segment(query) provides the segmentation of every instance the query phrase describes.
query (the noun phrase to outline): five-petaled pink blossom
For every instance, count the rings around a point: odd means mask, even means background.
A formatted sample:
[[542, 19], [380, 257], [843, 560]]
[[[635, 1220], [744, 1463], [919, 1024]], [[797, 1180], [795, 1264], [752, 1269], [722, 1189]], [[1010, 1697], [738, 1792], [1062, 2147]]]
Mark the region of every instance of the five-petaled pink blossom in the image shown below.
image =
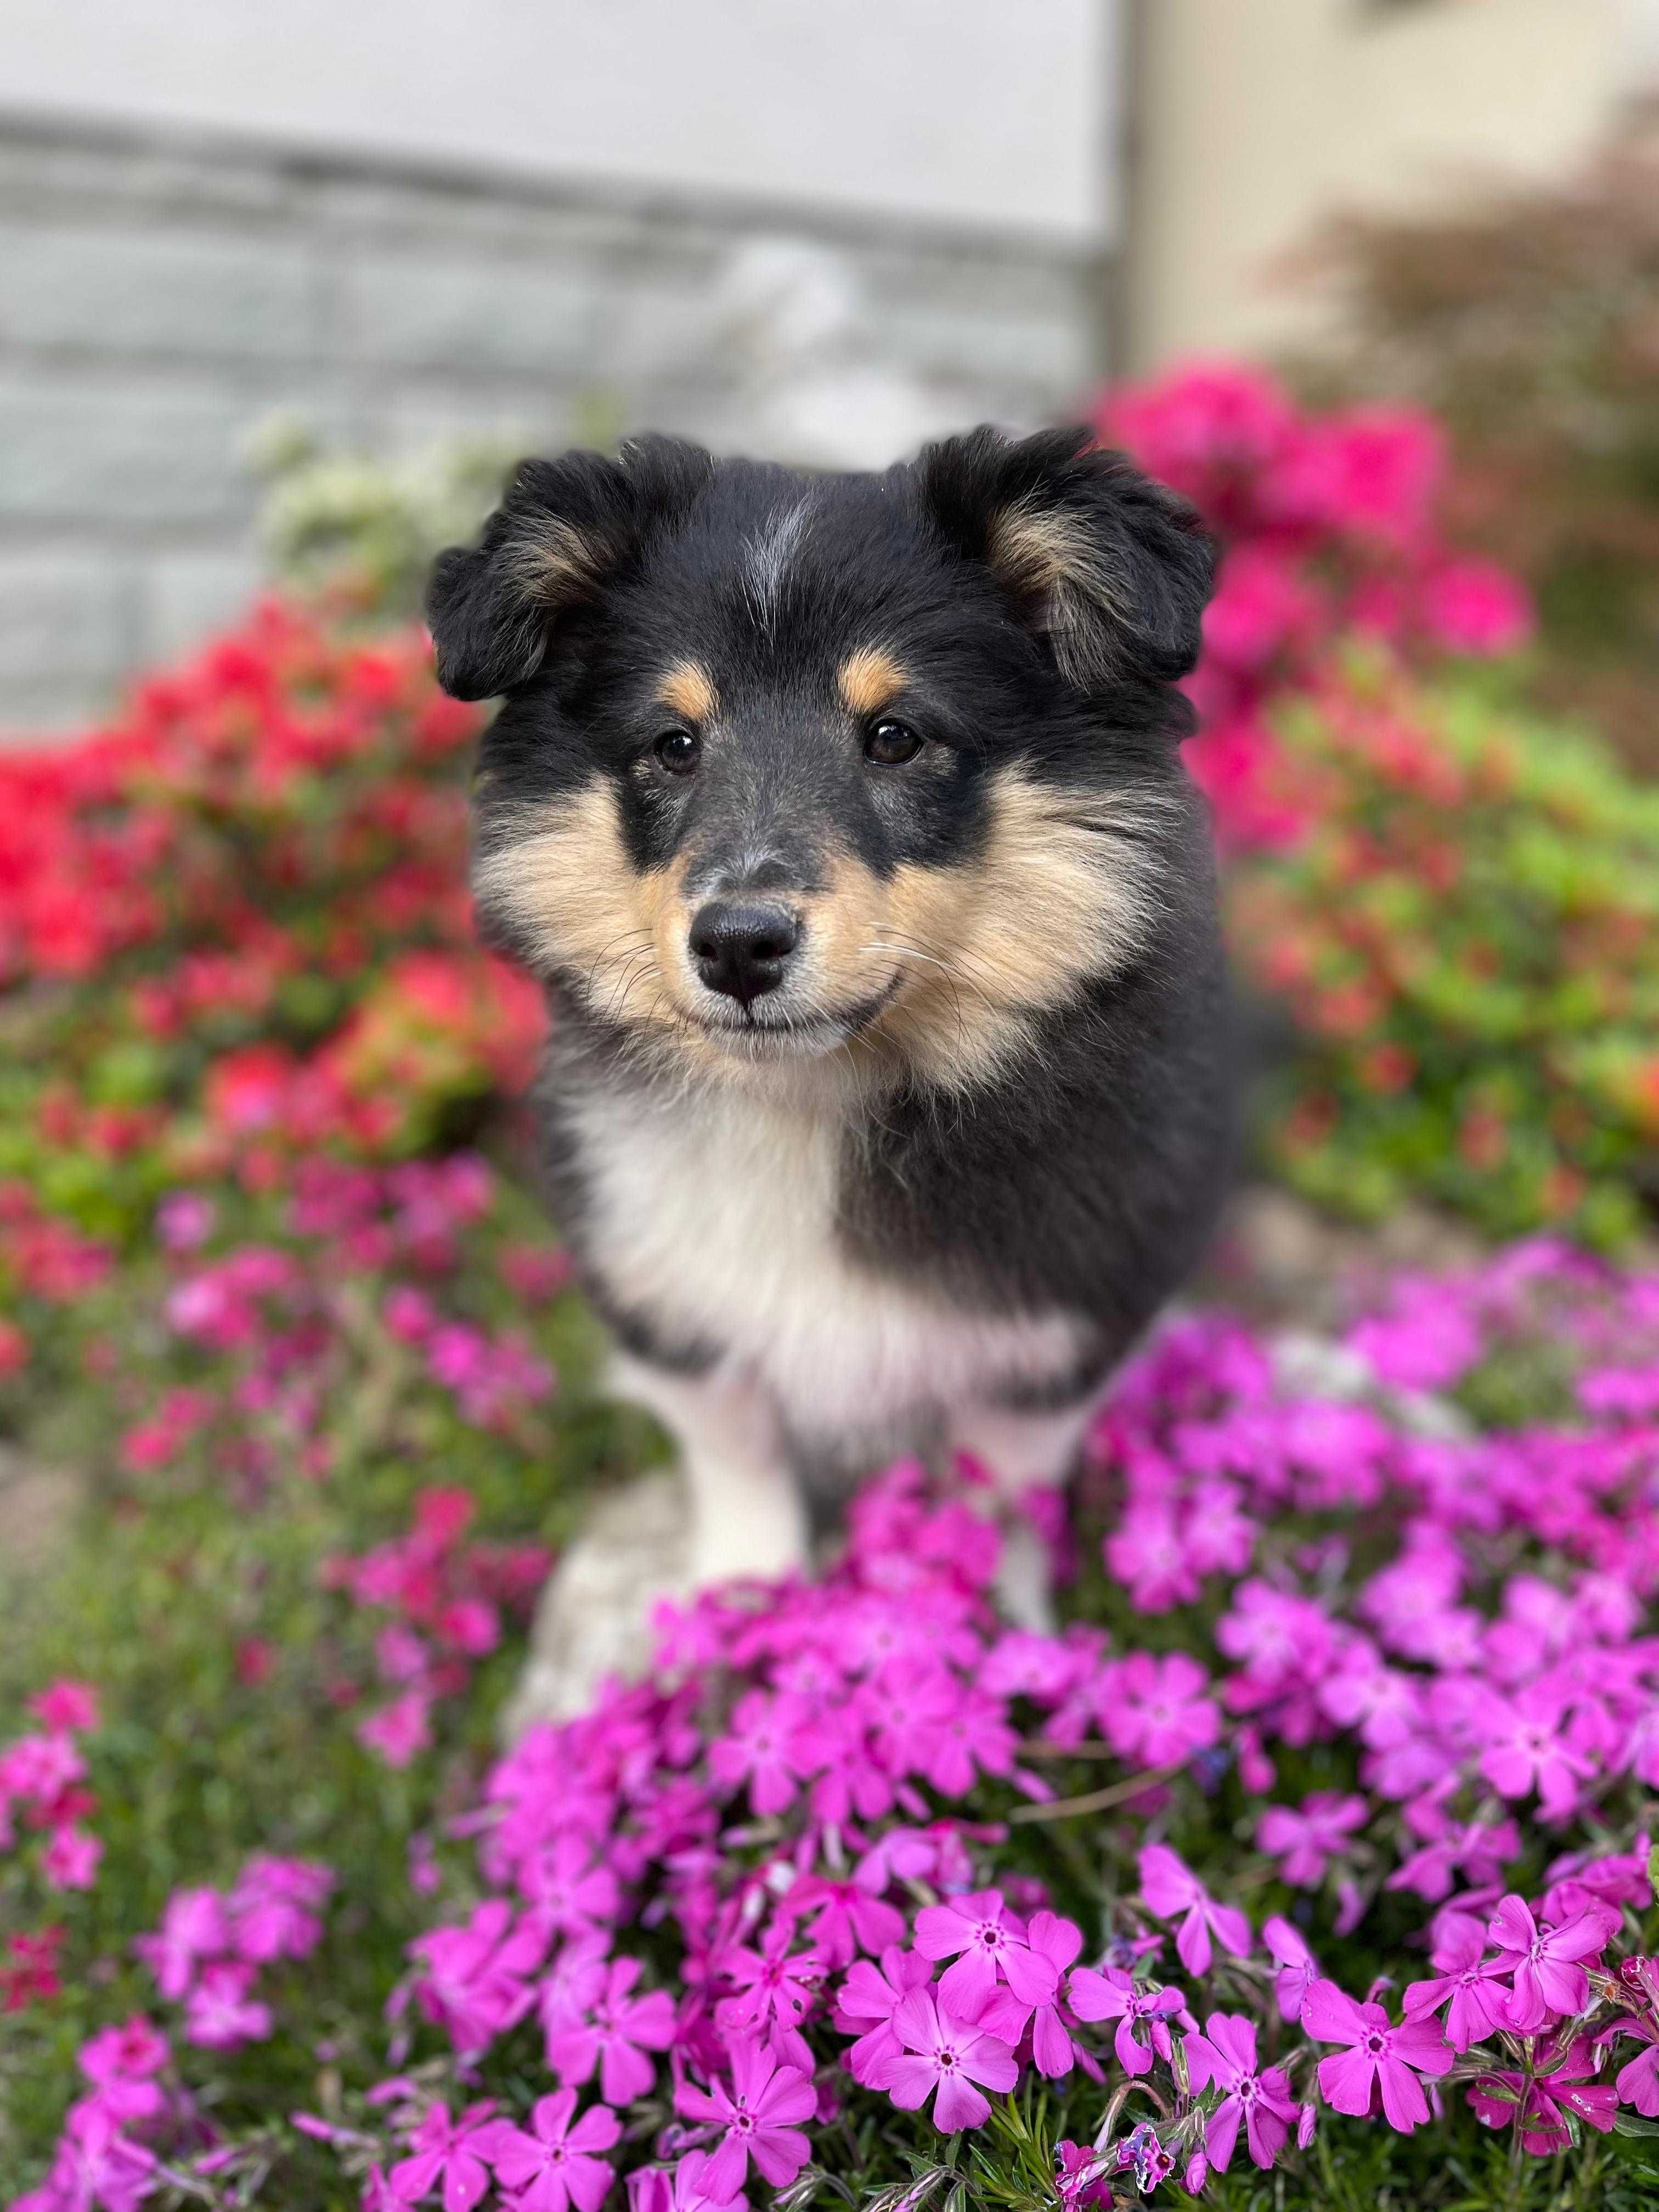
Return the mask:
[[1576, 2014], [1586, 2008], [1589, 1996], [1589, 1981], [1581, 1960], [1600, 1954], [1620, 1923], [1620, 1914], [1611, 1906], [1593, 1905], [1556, 1928], [1540, 1930], [1529, 1908], [1520, 1896], [1510, 1894], [1502, 1899], [1490, 1922], [1489, 1938], [1497, 1949], [1496, 1970], [1513, 1975], [1513, 1993], [1504, 2008], [1507, 2025], [1522, 2033], [1533, 2033], [1557, 2017]]
[[[1073, 1971], [1066, 1990], [1071, 2005], [1079, 2019], [1089, 2021], [1117, 2019], [1115, 2048], [1119, 2062], [1132, 2076], [1151, 2071], [1155, 2055], [1168, 2060], [1172, 2049], [1168, 2021], [1185, 2010], [1185, 2000], [1178, 1990], [1138, 1979], [1121, 1969], [1109, 1966], [1103, 1969], [1080, 1968]], [[1134, 2031], [1144, 2021], [1147, 2039], [1143, 2045]]]
[[494, 2107], [486, 2100], [466, 2107], [459, 2118], [453, 2118], [445, 2106], [434, 2104], [427, 2111], [411, 2138], [410, 2154], [393, 2165], [386, 2179], [393, 2202], [410, 2205], [417, 2204], [439, 2188], [443, 2212], [472, 2212], [489, 2187], [489, 2175], [480, 2153], [482, 2138], [488, 2140], [483, 2126]]
[[665, 1990], [632, 1994], [643, 1970], [638, 1959], [621, 1957], [608, 1960], [587, 1958], [574, 1969], [564, 1987], [565, 2008], [561, 2024], [548, 2030], [546, 2059], [565, 2084], [583, 2084], [599, 2067], [601, 2092], [609, 2105], [623, 2106], [648, 2093], [655, 2079], [655, 2063], [648, 2053], [666, 2050], [674, 2039], [673, 2002]]
[[702, 2179], [708, 2193], [718, 2201], [731, 2198], [742, 2187], [750, 2160], [775, 2190], [787, 2186], [807, 2161], [811, 2148], [800, 2125], [817, 2112], [817, 2095], [810, 2077], [797, 2068], [780, 2063], [765, 2044], [746, 2036], [730, 2045], [731, 2086], [717, 2080], [707, 2092], [688, 2084], [680, 2090], [678, 2102], [688, 2116], [712, 2122], [726, 2130]]
[[942, 2133], [981, 2125], [990, 2112], [981, 2087], [1002, 2093], [1014, 2088], [1018, 2070], [1009, 2045], [960, 2020], [944, 2000], [942, 1988], [938, 1996], [926, 1989], [914, 1991], [896, 2008], [891, 2025], [903, 2049], [875, 2068], [872, 2085], [886, 2089], [900, 2109], [918, 2110], [933, 2095], [933, 2120]]
[[1272, 2167], [1298, 2113], [1285, 2074], [1277, 2067], [1258, 2069], [1256, 2030], [1249, 2018], [1215, 2012], [1207, 2016], [1203, 2034], [1189, 2033], [1184, 2040], [1192, 2087], [1196, 2093], [1214, 2086], [1224, 2094], [1206, 2124], [1205, 2146], [1210, 2165], [1224, 2172], [1231, 2161], [1241, 2124], [1245, 2128], [1248, 2154], [1260, 2169]]
[[961, 1895], [944, 1904], [922, 1908], [915, 1918], [915, 1947], [926, 1959], [954, 1960], [940, 1978], [939, 2001], [960, 2019], [976, 2020], [993, 1995], [1000, 1975], [1020, 2001], [1034, 2005], [1052, 2002], [1058, 1980], [1051, 1961], [1030, 1949], [1024, 1926], [1006, 1907], [1000, 1893], [994, 1889]]
[[1212, 1960], [1212, 1934], [1233, 1955], [1246, 1956], [1252, 1947], [1249, 1923], [1243, 1911], [1217, 1903], [1173, 1850], [1161, 1844], [1143, 1848], [1139, 1858], [1141, 1899], [1154, 1916], [1162, 1919], [1182, 1918], [1175, 1948], [1182, 1964], [1194, 1974], [1207, 1973]]
[[1314, 1983], [1303, 2008], [1302, 2025], [1312, 2040], [1349, 2046], [1320, 2061], [1317, 2075], [1322, 2094], [1334, 2110], [1360, 2118], [1370, 2114], [1378, 2106], [1392, 2127], [1407, 2135], [1429, 2118], [1429, 2107], [1418, 2075], [1438, 2076], [1449, 2071], [1455, 2058], [1432, 2017], [1392, 2025], [1381, 2005], [1358, 2002], [1327, 1979]]
[[611, 2165], [600, 2154], [611, 2150], [621, 2137], [621, 2124], [614, 2112], [603, 2104], [592, 2106], [573, 2123], [577, 2092], [568, 2088], [538, 2100], [532, 2108], [528, 2132], [502, 2120], [486, 2124], [472, 2139], [472, 2147], [508, 2188], [522, 2192], [514, 2200], [520, 2212], [566, 2212], [572, 2203], [579, 2212], [595, 2212], [614, 2179]]

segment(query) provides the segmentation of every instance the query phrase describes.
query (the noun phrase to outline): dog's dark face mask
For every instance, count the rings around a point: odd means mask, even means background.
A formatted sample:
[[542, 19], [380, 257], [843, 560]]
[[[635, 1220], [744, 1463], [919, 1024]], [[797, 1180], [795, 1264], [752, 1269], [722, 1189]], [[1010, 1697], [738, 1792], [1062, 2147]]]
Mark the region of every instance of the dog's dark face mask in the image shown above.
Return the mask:
[[478, 547], [441, 557], [429, 603], [441, 682], [459, 697], [506, 696], [480, 757], [474, 884], [484, 927], [598, 1022], [705, 1070], [827, 1055], [951, 1086], [978, 1080], [1017, 1057], [1036, 1018], [1135, 958], [1176, 825], [1193, 819], [1173, 741], [1188, 725], [1172, 684], [1194, 660], [1213, 556], [1189, 508], [1076, 432], [1012, 441], [981, 430], [880, 476], [811, 478], [662, 441], [521, 466]]

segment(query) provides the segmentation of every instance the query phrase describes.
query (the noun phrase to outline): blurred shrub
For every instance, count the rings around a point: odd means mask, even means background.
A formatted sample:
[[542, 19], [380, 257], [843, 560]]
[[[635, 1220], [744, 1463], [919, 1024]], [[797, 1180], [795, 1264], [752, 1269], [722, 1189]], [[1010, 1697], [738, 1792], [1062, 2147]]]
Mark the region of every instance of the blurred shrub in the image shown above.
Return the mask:
[[461, 1133], [495, 1091], [526, 1075], [542, 1022], [535, 988], [477, 946], [465, 879], [465, 766], [477, 715], [438, 692], [420, 630], [345, 635], [307, 612], [271, 602], [185, 665], [141, 685], [117, 726], [72, 748], [0, 756], [0, 1177], [18, 1176], [52, 1209], [100, 1236], [122, 1238], [147, 1219], [156, 1195], [179, 1180], [223, 1174], [269, 1188], [284, 1161], [320, 1146], [370, 1158], [401, 1156]]
[[1606, 750], [1559, 726], [1500, 711], [1468, 679], [1423, 688], [1376, 661], [1353, 660], [1283, 713], [1278, 775], [1307, 827], [1293, 847], [1237, 865], [1231, 886], [1236, 940], [1249, 974], [1289, 1007], [1295, 1040], [1275, 1079], [1267, 1143], [1274, 1166], [1310, 1198], [1340, 1211], [1378, 1217], [1412, 1194], [1457, 1208], [1492, 1233], [1510, 1234], [1552, 1222], [1596, 1244], [1613, 1245], [1638, 1228], [1659, 1176], [1659, 794], [1632, 781]]
[[1305, 824], [1287, 780], [1276, 774], [1275, 703], [1315, 683], [1336, 637], [1358, 632], [1385, 641], [1401, 657], [1421, 663], [1509, 652], [1528, 635], [1532, 615], [1525, 590], [1495, 562], [1453, 552], [1443, 524], [1444, 438], [1432, 417], [1408, 405], [1363, 405], [1317, 414], [1299, 409], [1273, 377], [1241, 363], [1196, 364], [1148, 384], [1106, 390], [1095, 408], [1099, 434], [1194, 500], [1224, 547], [1218, 588], [1205, 619], [1203, 658], [1187, 686], [1203, 718], [1202, 733], [1188, 749], [1189, 763], [1213, 799], [1224, 845], [1234, 849], [1293, 840]]
[[471, 538], [495, 499], [518, 452], [514, 443], [481, 438], [455, 441], [398, 463], [327, 448], [302, 423], [280, 417], [259, 433], [252, 463], [267, 488], [259, 530], [273, 574], [286, 586], [309, 594], [322, 594], [341, 608], [380, 616], [410, 616], [422, 610], [431, 561], [441, 548]]
[[1540, 621], [1540, 697], [1584, 709], [1636, 766], [1659, 770], [1659, 722], [1652, 705], [1659, 675], [1659, 109], [1647, 108], [1571, 185], [1508, 193], [1431, 220], [1352, 220], [1336, 228], [1319, 257], [1346, 291], [1346, 338], [1335, 354], [1302, 366], [1308, 384], [1325, 393], [1407, 395], [1443, 418], [1454, 446], [1449, 511], [1460, 534], [1516, 567], [1534, 589]]

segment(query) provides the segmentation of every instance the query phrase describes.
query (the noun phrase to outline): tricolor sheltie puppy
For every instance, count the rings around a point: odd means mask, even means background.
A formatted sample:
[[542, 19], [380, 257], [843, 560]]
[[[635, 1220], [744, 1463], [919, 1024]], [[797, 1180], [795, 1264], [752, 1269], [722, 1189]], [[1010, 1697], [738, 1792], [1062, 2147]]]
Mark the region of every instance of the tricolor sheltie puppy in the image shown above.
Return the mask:
[[685, 1584], [799, 1566], [859, 1475], [904, 1454], [971, 1453], [1009, 1486], [1066, 1474], [1111, 1369], [1190, 1268], [1210, 1232], [1227, 1177], [1232, 1064], [1207, 819], [1177, 755], [1190, 715], [1174, 684], [1195, 661], [1214, 554], [1192, 510], [1079, 431], [1012, 440], [981, 428], [877, 475], [805, 476], [659, 439], [520, 466], [477, 547], [442, 556], [429, 599], [441, 682], [458, 697], [505, 699], [483, 740], [476, 792], [475, 896], [486, 932], [545, 983], [554, 1016], [542, 1094], [554, 1206], [586, 1288], [618, 1340], [616, 1389], [657, 1411], [679, 1441], [692, 1509]]

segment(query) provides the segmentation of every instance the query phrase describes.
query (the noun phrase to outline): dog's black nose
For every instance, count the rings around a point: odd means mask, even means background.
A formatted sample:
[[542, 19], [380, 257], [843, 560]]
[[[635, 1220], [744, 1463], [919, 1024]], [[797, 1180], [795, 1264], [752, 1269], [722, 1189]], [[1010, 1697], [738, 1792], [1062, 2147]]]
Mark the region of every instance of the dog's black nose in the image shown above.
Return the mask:
[[787, 960], [797, 946], [800, 933], [798, 919], [785, 908], [752, 897], [734, 896], [710, 899], [696, 913], [690, 926], [689, 945], [702, 981], [710, 989], [736, 999], [744, 1007], [781, 984]]

